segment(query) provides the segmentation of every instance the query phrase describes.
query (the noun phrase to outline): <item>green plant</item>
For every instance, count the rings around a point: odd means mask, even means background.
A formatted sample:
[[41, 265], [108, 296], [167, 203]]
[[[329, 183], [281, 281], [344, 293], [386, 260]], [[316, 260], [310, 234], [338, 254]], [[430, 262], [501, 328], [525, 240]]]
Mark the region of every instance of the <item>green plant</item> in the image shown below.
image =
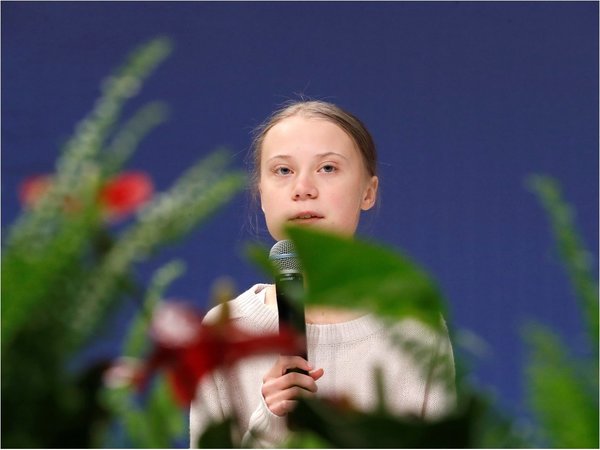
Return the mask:
[[[503, 447], [524, 447], [526, 442], [507, 416], [496, 410], [491, 400], [484, 394], [469, 386], [461, 370], [455, 380], [451, 363], [431, 357], [431, 349], [411, 346], [399, 337], [399, 344], [413, 353], [415, 364], [420, 365], [426, 377], [434, 374], [451, 389], [456, 385], [458, 393], [457, 407], [446, 417], [431, 421], [416, 420], [409, 417], [397, 417], [385, 408], [385, 395], [381, 393], [378, 407], [373, 411], [360, 411], [326, 398], [299, 399], [298, 407], [289, 415], [295, 431], [286, 445], [291, 448], [317, 445], [332, 448], [372, 448]], [[442, 316], [449, 318], [444, 298], [432, 278], [401, 252], [380, 245], [300, 228], [289, 228], [288, 233], [295, 247], [308, 283], [303, 303], [362, 308], [374, 313], [390, 323], [409, 317], [415, 318], [436, 331], [444, 331]], [[250, 253], [256, 262], [268, 270], [269, 266], [265, 250], [251, 248]]]
[[563, 448], [599, 448], [599, 433], [598, 344], [599, 340], [598, 325], [599, 311], [598, 284], [593, 275], [593, 264], [591, 256], [585, 249], [574, 223], [574, 212], [563, 199], [558, 183], [550, 177], [537, 175], [528, 179], [529, 187], [538, 197], [549, 217], [559, 253], [568, 274], [586, 328], [589, 348], [582, 354], [578, 355], [569, 349], [559, 335], [546, 326], [531, 323], [524, 331], [530, 355], [526, 371], [528, 399], [538, 423], [539, 445]]
[[122, 66], [103, 83], [102, 94], [91, 113], [77, 125], [74, 133], [62, 149], [49, 185], [34, 205], [25, 209], [7, 231], [2, 252], [2, 431], [3, 445], [10, 447], [87, 447], [98, 425], [108, 418], [109, 412], [99, 404], [98, 394], [105, 365], [100, 365], [79, 373], [68, 369], [69, 362], [92, 340], [112, 309], [127, 297], [140, 298], [145, 290], [136, 284], [134, 273], [135, 264], [148, 259], [166, 244], [180, 241], [241, 189], [245, 179], [241, 173], [228, 168], [230, 159], [227, 151], [222, 149], [197, 162], [166, 191], [155, 196], [137, 212], [137, 216], [120, 232], [111, 227], [100, 201], [107, 185], [121, 171], [143, 137], [166, 118], [166, 108], [160, 103], [152, 103], [141, 108], [123, 126], [119, 126], [124, 104], [139, 91], [143, 82], [171, 52], [172, 44], [168, 38], [156, 38], [136, 49]]
[[[112, 422], [107, 423], [94, 437], [94, 446], [109, 448], [126, 445], [135, 448], [170, 448], [177, 440], [185, 437], [185, 419], [183, 411], [174, 399], [167, 380], [164, 376], [158, 377], [142, 403], [138, 391], [132, 382], [139, 364], [150, 349], [148, 336], [153, 312], [162, 300], [164, 293], [172, 281], [183, 274], [185, 267], [181, 261], [173, 261], [158, 269], [151, 280], [142, 306], [130, 326], [122, 347], [121, 356], [115, 363], [116, 369], [126, 373], [114, 375], [115, 380], [111, 381], [110, 371], [106, 373], [108, 378], [100, 390], [100, 402], [111, 414]], [[120, 439], [114, 439], [114, 430], [121, 426], [123, 427], [125, 436]]]
[[[383, 394], [377, 410], [365, 412], [326, 398], [301, 398], [288, 419], [294, 430], [287, 444], [289, 448], [366, 447], [372, 448], [413, 447], [511, 448], [539, 446], [598, 448], [598, 284], [593, 275], [591, 256], [585, 250], [573, 224], [573, 212], [561, 197], [558, 184], [549, 177], [534, 176], [529, 179], [531, 188], [537, 193], [550, 218], [559, 249], [577, 297], [589, 338], [589, 347], [586, 355], [574, 356], [556, 333], [540, 325], [531, 325], [525, 333], [531, 356], [526, 371], [531, 408], [537, 419], [537, 428], [533, 431], [521, 429], [517, 420], [502, 412], [486, 394], [470, 386], [460, 369], [456, 381], [458, 396], [457, 408], [449, 415], [437, 421], [425, 422], [395, 416], [386, 411]], [[304, 229], [291, 228], [287, 232], [294, 243], [306, 277], [310, 281], [302, 303], [365, 308], [391, 321], [411, 316], [434, 328], [439, 328], [439, 314], [445, 310], [443, 298], [431, 279], [413, 263], [398, 252], [368, 243]], [[231, 419], [221, 424], [214, 424], [200, 440], [200, 444], [235, 446], [227, 432], [232, 426]], [[250, 247], [251, 258], [268, 271], [273, 273], [264, 248]], [[429, 359], [415, 353], [415, 361], [427, 367]], [[451, 382], [450, 373], [442, 371], [439, 376]]]

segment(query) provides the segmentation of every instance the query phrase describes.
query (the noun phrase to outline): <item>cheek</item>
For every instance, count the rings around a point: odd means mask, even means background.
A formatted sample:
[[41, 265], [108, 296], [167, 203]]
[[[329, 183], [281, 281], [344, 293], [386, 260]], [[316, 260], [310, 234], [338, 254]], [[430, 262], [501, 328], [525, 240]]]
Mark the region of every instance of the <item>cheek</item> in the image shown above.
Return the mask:
[[264, 215], [265, 221], [271, 233], [275, 232], [274, 228], [279, 228], [279, 222], [281, 222], [282, 208], [282, 204], [283, 204], [279, 195], [277, 195], [277, 190], [267, 189], [260, 189], [260, 203], [262, 211]]
[[341, 209], [348, 213], [354, 210], [358, 213], [361, 208], [363, 194], [357, 183], [346, 183], [345, 185], [331, 192], [331, 200], [334, 204], [339, 205]]
[[361, 207], [361, 198], [357, 195], [345, 195], [341, 194], [339, 195], [335, 195], [330, 198], [330, 204], [335, 206], [334, 210], [335, 222], [339, 225], [354, 226], [360, 217]]
[[277, 205], [281, 203], [276, 190], [266, 188], [259, 190], [259, 197], [262, 209], [265, 214], [274, 212], [277, 208]]

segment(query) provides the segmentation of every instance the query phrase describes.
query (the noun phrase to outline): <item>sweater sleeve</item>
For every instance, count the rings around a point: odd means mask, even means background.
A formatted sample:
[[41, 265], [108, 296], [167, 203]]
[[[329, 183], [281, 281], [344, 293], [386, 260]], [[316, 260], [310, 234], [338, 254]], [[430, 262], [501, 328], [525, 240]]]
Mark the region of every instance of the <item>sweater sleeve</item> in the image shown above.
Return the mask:
[[[208, 376], [199, 384], [195, 398], [191, 405], [190, 412], [190, 448], [198, 448], [198, 441], [202, 435], [211, 424], [225, 420], [231, 413], [231, 403], [228, 392], [220, 381], [218, 376]], [[250, 417], [247, 428], [239, 430], [242, 437], [241, 446], [258, 448], [279, 447], [288, 436], [288, 431], [285, 417], [280, 417], [272, 413], [268, 408], [259, 390], [257, 394], [260, 398], [258, 405]]]
[[434, 354], [427, 378], [425, 389], [425, 395], [422, 412], [422, 417], [426, 419], [433, 420], [437, 419], [452, 412], [456, 406], [455, 368], [453, 352], [448, 331], [444, 321], [442, 330], [435, 334], [434, 345]]
[[223, 393], [219, 386], [217, 379], [212, 374], [205, 377], [198, 385], [195, 397], [190, 408], [189, 424], [190, 438], [190, 448], [198, 448], [198, 442], [201, 436], [211, 424], [223, 421], [228, 416], [228, 412], [224, 410], [224, 406], [227, 402], [223, 402], [221, 397]]
[[264, 448], [280, 446], [288, 435], [288, 431], [285, 417], [281, 417], [276, 415], [269, 410], [261, 394], [261, 401], [256, 409], [252, 414], [250, 418], [247, 432], [243, 435], [242, 446], [245, 447]]
[[398, 356], [401, 363], [396, 369], [402, 371], [398, 378], [403, 380], [403, 385], [400, 391], [396, 392], [393, 385], [388, 387], [399, 395], [392, 397], [391, 402], [396, 413], [403, 415], [407, 414], [414, 417], [419, 417], [426, 420], [436, 420], [452, 412], [456, 405], [455, 371], [453, 352], [447, 328], [443, 320], [440, 328], [435, 329], [415, 319], [407, 318], [391, 327], [391, 340], [395, 349], [400, 351]]

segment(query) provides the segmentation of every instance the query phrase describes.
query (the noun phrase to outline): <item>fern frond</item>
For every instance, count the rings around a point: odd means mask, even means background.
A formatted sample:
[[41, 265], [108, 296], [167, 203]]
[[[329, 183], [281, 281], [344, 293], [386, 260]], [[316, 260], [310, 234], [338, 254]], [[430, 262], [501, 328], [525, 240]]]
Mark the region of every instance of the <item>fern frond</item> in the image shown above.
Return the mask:
[[125, 123], [115, 135], [110, 143], [103, 152], [101, 165], [105, 176], [110, 176], [118, 172], [129, 159], [135, 151], [141, 140], [153, 129], [166, 120], [168, 113], [167, 107], [162, 102], [153, 102], [146, 105], [136, 112], [134, 116]]
[[[89, 336], [94, 329], [96, 317], [101, 317], [109, 306], [116, 288], [118, 280], [126, 274], [134, 263], [144, 260], [164, 244], [178, 239], [208, 218], [221, 206], [226, 203], [240, 190], [244, 183], [244, 176], [238, 172], [225, 172], [223, 168], [216, 167], [214, 162], [222, 160], [222, 152], [218, 152], [193, 167], [187, 174], [194, 173], [196, 177], [184, 176], [168, 191], [160, 195], [141, 212], [139, 220], [120, 235], [100, 266], [91, 277], [79, 296], [78, 308], [72, 322], [72, 331], [75, 342], [79, 342]], [[218, 167], [224, 165], [219, 161]]]
[[598, 419], [598, 394], [597, 367], [585, 365], [569, 356], [569, 351], [562, 342], [554, 333], [539, 325], [531, 325], [525, 337], [530, 349], [531, 356], [526, 371], [529, 389], [528, 394], [530, 403], [542, 428], [541, 432], [553, 448], [598, 448]]
[[[34, 239], [38, 247], [51, 238], [61, 223], [62, 209], [65, 197], [75, 196], [77, 200], [87, 203], [92, 200], [99, 186], [100, 176], [99, 169], [96, 159], [111, 129], [115, 124], [126, 101], [138, 92], [143, 81], [170, 52], [171, 44], [167, 38], [157, 38], [135, 50], [121, 68], [104, 83], [101, 96], [92, 111], [76, 126], [74, 135], [65, 145], [61, 155], [57, 161], [53, 185], [40, 200], [36, 208], [23, 214], [15, 222], [8, 233], [7, 247], [26, 245]], [[81, 197], [77, 194], [86, 191], [89, 195]]]
[[148, 331], [152, 312], [162, 298], [164, 292], [169, 285], [185, 271], [185, 264], [180, 261], [173, 261], [157, 269], [153, 275], [146, 293], [142, 309], [138, 313], [129, 329], [127, 336], [124, 342], [123, 350], [122, 354], [127, 357], [142, 358], [148, 342]]
[[567, 270], [571, 282], [583, 313], [583, 319], [586, 324], [591, 345], [596, 355], [598, 354], [599, 334], [599, 301], [598, 280], [594, 277], [593, 260], [591, 254], [586, 250], [574, 222], [574, 213], [570, 206], [563, 200], [561, 191], [557, 182], [549, 176], [533, 175], [528, 180], [529, 186], [537, 195], [550, 219], [554, 235], [561, 258]]

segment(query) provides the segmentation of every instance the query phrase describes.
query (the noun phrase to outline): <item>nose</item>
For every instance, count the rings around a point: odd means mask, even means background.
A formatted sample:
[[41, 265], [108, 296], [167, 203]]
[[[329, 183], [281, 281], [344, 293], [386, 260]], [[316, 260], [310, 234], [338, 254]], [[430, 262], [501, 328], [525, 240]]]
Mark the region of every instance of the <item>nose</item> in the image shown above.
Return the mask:
[[308, 176], [302, 176], [298, 177], [294, 186], [292, 196], [294, 200], [298, 200], [313, 199], [318, 196], [318, 191], [316, 186], [313, 180]]

